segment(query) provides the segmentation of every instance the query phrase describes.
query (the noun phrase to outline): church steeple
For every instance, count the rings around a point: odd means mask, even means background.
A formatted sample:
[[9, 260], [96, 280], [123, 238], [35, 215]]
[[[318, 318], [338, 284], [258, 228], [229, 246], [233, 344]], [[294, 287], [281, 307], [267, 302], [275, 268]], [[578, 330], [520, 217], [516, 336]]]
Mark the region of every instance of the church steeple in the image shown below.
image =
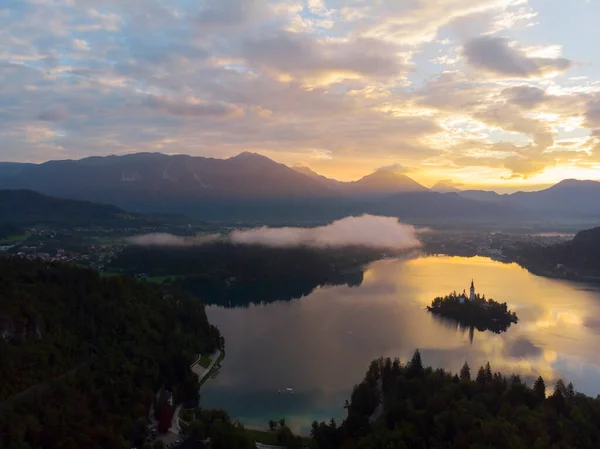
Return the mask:
[[475, 290], [473, 278], [471, 283], [470, 290], [470, 301], [475, 300]]

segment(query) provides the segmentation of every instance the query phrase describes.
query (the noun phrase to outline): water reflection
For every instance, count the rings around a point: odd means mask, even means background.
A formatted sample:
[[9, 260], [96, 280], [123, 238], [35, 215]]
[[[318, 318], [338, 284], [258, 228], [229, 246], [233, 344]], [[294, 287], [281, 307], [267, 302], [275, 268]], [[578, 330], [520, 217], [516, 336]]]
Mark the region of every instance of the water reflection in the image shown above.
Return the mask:
[[[520, 374], [526, 381], [542, 375], [549, 386], [559, 377], [573, 382], [577, 390], [593, 395], [600, 393], [600, 364], [596, 348], [600, 343], [600, 294], [598, 288], [534, 276], [514, 264], [504, 264], [481, 258], [429, 257], [411, 260], [384, 260], [371, 264], [364, 274], [360, 287], [339, 286], [318, 288], [305, 298], [284, 302], [229, 309], [211, 306], [208, 310], [210, 320], [219, 326], [226, 340], [227, 354], [220, 376], [207, 384], [202, 393], [202, 405], [225, 408], [236, 418], [247, 424], [265, 426], [269, 419], [285, 418], [295, 430], [307, 432], [313, 419], [344, 418], [343, 402], [349, 398], [352, 387], [362, 379], [370, 361], [380, 356], [399, 357], [406, 361], [415, 349], [420, 347], [425, 364], [458, 371], [466, 360], [475, 370], [489, 360], [494, 370]], [[434, 297], [456, 290], [460, 291], [474, 278], [478, 292], [507, 304], [519, 317], [519, 322], [501, 335], [451, 326], [436, 319], [424, 310]], [[277, 390], [293, 385], [295, 395], [278, 394]]]
[[221, 283], [214, 283], [212, 279], [201, 275], [197, 276], [187, 276], [178, 282], [181, 287], [201, 298], [208, 305], [216, 305], [229, 308], [234, 307], [247, 307], [252, 304], [266, 304], [278, 301], [288, 301], [301, 298], [309, 295], [318, 287], [346, 285], [350, 287], [356, 287], [361, 285], [363, 280], [363, 270], [358, 268], [351, 271], [340, 273], [332, 273], [325, 279], [321, 276], [317, 276], [313, 279], [309, 278], [299, 279], [293, 281], [276, 279], [239, 282], [232, 282], [224, 288]]

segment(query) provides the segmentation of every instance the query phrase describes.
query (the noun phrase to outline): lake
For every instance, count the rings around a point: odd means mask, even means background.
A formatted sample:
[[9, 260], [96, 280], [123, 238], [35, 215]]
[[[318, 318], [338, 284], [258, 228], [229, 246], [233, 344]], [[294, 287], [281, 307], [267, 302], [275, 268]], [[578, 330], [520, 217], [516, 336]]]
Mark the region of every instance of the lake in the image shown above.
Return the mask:
[[[201, 392], [201, 406], [223, 408], [246, 425], [266, 427], [269, 419], [284, 419], [295, 432], [308, 433], [313, 420], [328, 420], [333, 417], [339, 422], [345, 417], [344, 400], [349, 399], [353, 386], [362, 380], [371, 361], [381, 356], [398, 357], [405, 363], [419, 347], [425, 364], [458, 372], [466, 360], [474, 373], [489, 360], [493, 370], [507, 374], [516, 373], [529, 382], [541, 374], [549, 387], [559, 378], [572, 382], [576, 390], [594, 396], [600, 393], [600, 287], [534, 276], [515, 264], [505, 264], [485, 258], [423, 257], [409, 260], [389, 259], [374, 262], [367, 267], [362, 284], [357, 287], [340, 286], [319, 288], [301, 299], [237, 308], [207, 307], [207, 313], [211, 322], [219, 327], [226, 341], [226, 356], [219, 377], [206, 383]], [[519, 316], [519, 323], [500, 334], [459, 329], [447, 321], [441, 321], [424, 310], [434, 297], [469, 288], [471, 278], [475, 281], [476, 292], [507, 304]], [[285, 391], [292, 387], [294, 395]]]

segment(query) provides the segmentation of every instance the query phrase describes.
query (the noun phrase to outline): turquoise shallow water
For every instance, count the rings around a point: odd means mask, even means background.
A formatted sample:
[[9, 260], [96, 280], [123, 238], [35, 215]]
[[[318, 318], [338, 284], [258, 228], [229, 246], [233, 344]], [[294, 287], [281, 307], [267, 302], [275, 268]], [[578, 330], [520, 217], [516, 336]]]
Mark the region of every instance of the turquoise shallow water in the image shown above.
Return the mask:
[[[284, 419], [297, 432], [308, 433], [312, 421], [344, 418], [344, 401], [349, 398], [353, 386], [362, 379], [370, 361], [381, 356], [399, 357], [407, 361], [416, 347], [420, 349], [426, 364], [458, 371], [466, 360], [475, 369], [489, 360], [494, 370], [519, 374], [528, 381], [541, 374], [550, 385], [559, 377], [573, 382], [577, 390], [594, 396], [600, 392], [600, 289], [596, 286], [578, 284], [535, 276], [513, 264], [504, 264], [484, 258], [425, 257], [411, 260], [390, 259], [372, 263], [365, 272], [363, 283], [357, 287], [340, 286], [319, 288], [304, 298], [242, 308], [226, 309], [214, 306], [207, 309], [210, 321], [219, 327], [226, 340], [226, 355], [220, 375], [203, 386], [201, 406], [223, 408], [247, 425], [266, 426], [269, 419]], [[450, 323], [438, 320], [423, 310], [433, 297], [468, 288], [473, 277], [477, 292], [507, 304], [518, 314], [520, 321], [503, 334], [463, 330]], [[286, 387], [294, 388], [294, 395], [285, 392]]]

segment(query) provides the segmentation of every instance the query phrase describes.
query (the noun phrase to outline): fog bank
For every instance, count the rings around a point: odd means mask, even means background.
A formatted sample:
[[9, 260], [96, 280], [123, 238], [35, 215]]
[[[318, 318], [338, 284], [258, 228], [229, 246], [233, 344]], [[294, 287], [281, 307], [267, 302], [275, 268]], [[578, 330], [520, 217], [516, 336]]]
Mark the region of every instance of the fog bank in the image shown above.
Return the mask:
[[227, 235], [220, 235], [216, 234], [197, 237], [183, 237], [162, 233], [147, 234], [130, 238], [129, 242], [134, 245], [149, 246], [190, 246], [219, 241], [229, 242], [234, 244], [261, 245], [276, 247], [308, 246], [321, 248], [329, 247], [361, 246], [385, 249], [412, 249], [422, 245], [417, 237], [417, 230], [411, 225], [400, 223], [397, 218], [371, 215], [364, 215], [359, 217], [347, 217], [333, 222], [329, 225], [311, 228], [295, 227], [264, 227], [240, 230], [235, 230]]
[[400, 223], [397, 218], [368, 215], [357, 217], [348, 217], [333, 222], [329, 225], [311, 228], [288, 227], [278, 228], [263, 227], [254, 229], [232, 231], [229, 237], [232, 243], [243, 244], [260, 244], [268, 246], [300, 246], [327, 247], [364, 246], [377, 248], [408, 249], [419, 247], [420, 242], [413, 226]]
[[130, 244], [144, 246], [188, 246], [206, 243], [214, 241], [218, 239], [218, 235], [210, 235], [198, 237], [184, 237], [166, 233], [153, 233], [151, 234], [146, 234], [132, 237], [128, 239]]

